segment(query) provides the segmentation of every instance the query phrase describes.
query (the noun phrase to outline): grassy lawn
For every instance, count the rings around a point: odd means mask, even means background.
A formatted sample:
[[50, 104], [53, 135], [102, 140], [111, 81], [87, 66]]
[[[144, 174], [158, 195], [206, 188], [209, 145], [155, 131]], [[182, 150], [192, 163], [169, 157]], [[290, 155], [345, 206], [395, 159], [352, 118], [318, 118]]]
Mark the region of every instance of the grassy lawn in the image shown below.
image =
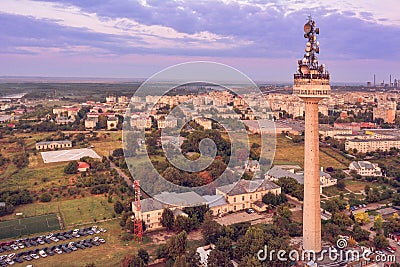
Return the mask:
[[100, 141], [91, 141], [90, 144], [94, 146], [93, 150], [100, 156], [107, 156], [111, 155], [112, 151], [118, 148], [122, 148], [122, 142], [121, 140], [122, 136], [122, 132], [118, 131], [120, 132], [110, 132], [106, 133], [98, 132], [98, 136], [100, 137]]
[[377, 184], [375, 183], [368, 182], [364, 181], [354, 180], [345, 180], [346, 188], [352, 191], [357, 193], [358, 192], [364, 191], [366, 185], [370, 185], [372, 187], [377, 187]]
[[[66, 200], [53, 200], [47, 203], [33, 203], [17, 207], [14, 213], [22, 212], [24, 216], [28, 217], [33, 216], [50, 213], [58, 213], [58, 208], [59, 208], [65, 221], [65, 227], [73, 227], [77, 224], [88, 223], [93, 223], [96, 218], [96, 220], [111, 219], [114, 213], [113, 203], [107, 203], [107, 197], [102, 196], [93, 196], [76, 199]], [[2, 219], [10, 219], [14, 218], [14, 215], [3, 216]]]
[[55, 185], [67, 185], [69, 180], [72, 175], [67, 175], [63, 173], [64, 168], [67, 163], [58, 163], [44, 164], [41, 159], [39, 154], [35, 156], [33, 154], [30, 158], [30, 164], [26, 167], [11, 175], [12, 171], [18, 170], [16, 168], [12, 163], [8, 168], [0, 177], [4, 179], [0, 186], [0, 188], [9, 189], [16, 189], [21, 188], [38, 191], [43, 188], [47, 189]]
[[[297, 144], [286, 138], [278, 135], [274, 161], [274, 165], [287, 164], [295, 164], [303, 167], [304, 159], [304, 144]], [[332, 167], [336, 169], [340, 169], [347, 168], [348, 165], [341, 162], [348, 162], [348, 160], [338, 153], [329, 148], [322, 148], [320, 154], [320, 164], [324, 169], [328, 167]]]
[[322, 189], [323, 194], [329, 197], [334, 196], [340, 195], [341, 192], [346, 193], [348, 192], [346, 190], [342, 191], [340, 190], [335, 186], [329, 186], [331, 187], [326, 187]]

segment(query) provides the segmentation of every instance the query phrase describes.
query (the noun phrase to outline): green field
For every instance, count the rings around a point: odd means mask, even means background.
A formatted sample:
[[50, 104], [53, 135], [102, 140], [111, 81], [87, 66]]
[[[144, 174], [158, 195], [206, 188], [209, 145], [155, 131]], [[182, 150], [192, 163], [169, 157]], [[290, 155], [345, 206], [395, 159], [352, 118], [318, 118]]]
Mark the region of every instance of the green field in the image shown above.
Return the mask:
[[[274, 165], [287, 164], [294, 164], [303, 167], [304, 159], [304, 144], [294, 143], [287, 138], [277, 135], [277, 142], [274, 160]], [[324, 169], [328, 167], [332, 167], [336, 169], [343, 169], [348, 168], [349, 160], [344, 157], [340, 154], [330, 148], [320, 148], [320, 164]]]
[[[21, 212], [24, 216], [28, 217], [33, 216], [51, 213], [58, 213], [59, 208], [66, 228], [73, 227], [77, 224], [88, 223], [92, 223], [96, 220], [111, 219], [114, 213], [113, 203], [107, 203], [107, 197], [101, 196], [91, 196], [77, 199], [60, 200], [58, 201], [54, 200], [48, 203], [42, 203], [38, 202], [17, 207], [15, 213]], [[3, 216], [3, 219], [15, 219], [14, 215]]]
[[56, 213], [49, 214], [12, 220], [4, 221], [0, 222], [0, 239], [12, 238], [16, 238], [24, 235], [28, 235], [42, 232], [46, 232], [56, 230], [60, 230], [60, 224]]

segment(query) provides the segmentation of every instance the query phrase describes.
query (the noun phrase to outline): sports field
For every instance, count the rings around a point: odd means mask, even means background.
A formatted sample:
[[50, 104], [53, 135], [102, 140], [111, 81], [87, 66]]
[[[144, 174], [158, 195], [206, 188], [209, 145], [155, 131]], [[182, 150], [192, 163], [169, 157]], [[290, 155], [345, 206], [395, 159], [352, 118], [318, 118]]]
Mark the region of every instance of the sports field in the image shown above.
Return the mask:
[[67, 161], [78, 160], [83, 157], [100, 158], [100, 157], [96, 152], [91, 149], [85, 148], [81, 148], [83, 149], [73, 149], [65, 150], [53, 151], [41, 152], [44, 164], [45, 163], [63, 162]]
[[0, 239], [13, 238], [17, 238], [21, 236], [31, 234], [50, 231], [56, 230], [60, 230], [60, 224], [56, 213], [49, 214], [37, 216], [6, 221], [0, 222]]

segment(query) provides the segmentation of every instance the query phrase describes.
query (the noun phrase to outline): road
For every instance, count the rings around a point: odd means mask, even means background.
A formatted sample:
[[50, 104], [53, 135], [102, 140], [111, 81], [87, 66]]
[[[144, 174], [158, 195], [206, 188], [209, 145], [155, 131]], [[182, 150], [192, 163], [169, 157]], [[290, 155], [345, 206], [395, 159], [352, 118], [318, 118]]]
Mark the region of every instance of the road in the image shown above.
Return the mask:
[[124, 178], [124, 179], [130, 188], [133, 184], [133, 182], [130, 177], [126, 174], [118, 167], [111, 161], [110, 162], [110, 167], [116, 170], [120, 176]]

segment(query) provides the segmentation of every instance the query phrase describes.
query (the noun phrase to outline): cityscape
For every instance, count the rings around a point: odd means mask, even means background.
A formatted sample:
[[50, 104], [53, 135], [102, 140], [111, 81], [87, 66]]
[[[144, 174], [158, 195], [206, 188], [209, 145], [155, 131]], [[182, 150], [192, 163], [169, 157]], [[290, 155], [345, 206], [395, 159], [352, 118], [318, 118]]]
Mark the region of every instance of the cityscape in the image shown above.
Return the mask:
[[[4, 23], [1, 31], [6, 41], [0, 48], [4, 64], [0, 72], [0, 266], [80, 266], [261, 267], [265, 266], [354, 267], [398, 267], [400, 263], [400, 108], [399, 38], [400, 20], [391, 0], [384, 0], [381, 4], [325, 1], [216, 1], [212, 4], [207, 1], [94, 1], [90, 4], [77, 1], [5, 0], [0, 4], [0, 18]], [[383, 37], [392, 36], [391, 41], [375, 40], [367, 34]]]

